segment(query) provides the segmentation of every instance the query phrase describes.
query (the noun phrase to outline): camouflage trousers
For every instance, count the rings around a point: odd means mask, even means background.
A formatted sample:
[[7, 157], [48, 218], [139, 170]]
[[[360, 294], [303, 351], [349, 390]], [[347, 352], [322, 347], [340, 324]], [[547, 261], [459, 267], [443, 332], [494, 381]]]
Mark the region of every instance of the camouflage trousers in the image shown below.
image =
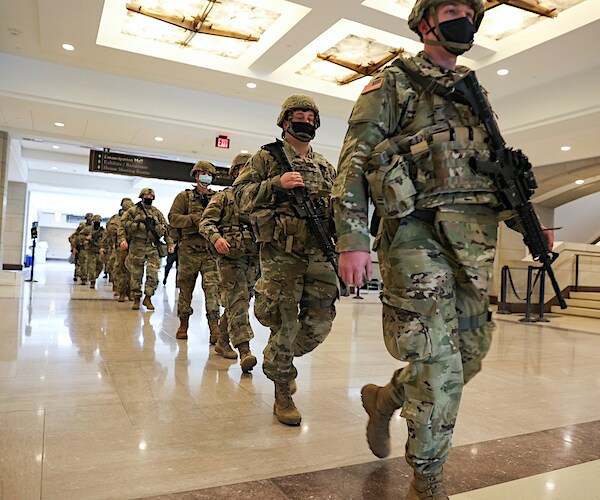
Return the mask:
[[86, 255], [85, 259], [87, 268], [86, 276], [89, 281], [96, 281], [103, 267], [103, 263], [98, 248], [88, 248], [83, 251]]
[[76, 275], [80, 278], [82, 282], [88, 282], [88, 271], [87, 256], [87, 252], [84, 248], [80, 248], [78, 252], [78, 257], [76, 265]]
[[182, 242], [179, 246], [177, 277], [177, 285], [180, 290], [178, 301], [178, 317], [193, 315], [193, 309], [191, 305], [193, 293], [199, 272], [202, 278], [202, 286], [205, 298], [206, 315], [208, 320], [218, 320], [220, 316], [219, 291], [219, 274], [215, 258], [206, 249], [205, 245], [189, 245]]
[[258, 267], [257, 256], [246, 255], [241, 257], [231, 258], [224, 256], [217, 258], [220, 279], [221, 303], [225, 309], [220, 323], [227, 326], [227, 332], [234, 347], [244, 342], [249, 341], [254, 337], [249, 318], [249, 311], [251, 292], [258, 276]]
[[487, 287], [491, 276], [496, 244], [497, 222], [496, 213], [486, 206], [463, 206], [441, 207], [435, 214], [435, 223], [413, 215], [400, 219], [384, 219], [378, 246], [378, 254], [384, 286], [382, 295], [384, 340], [390, 355], [409, 364], [396, 371], [392, 377], [393, 399], [402, 407], [401, 414], [407, 421], [408, 437], [405, 458], [417, 472], [424, 474], [433, 471], [447, 460], [464, 384], [480, 371], [482, 360], [489, 349], [494, 326], [488, 313]]
[[113, 265], [110, 272], [111, 278], [117, 291], [121, 294], [128, 295], [130, 288], [130, 274], [125, 264], [128, 253], [128, 251], [119, 247], [112, 251], [111, 255], [113, 258]]
[[330, 332], [335, 313], [334, 303], [338, 295], [338, 279], [331, 265], [321, 253], [301, 255], [283, 252], [266, 243], [261, 246], [260, 255], [260, 267], [261, 275], [255, 287], [257, 293], [255, 301], [254, 312], [260, 322], [271, 329], [270, 337], [264, 351], [263, 371], [268, 378], [276, 382], [285, 383], [297, 377], [297, 371], [293, 364], [293, 357], [298, 357], [310, 352], [323, 342]]
[[144, 273], [144, 266], [145, 264], [146, 277], [144, 294], [151, 297], [155, 292], [158, 285], [158, 269], [160, 266], [160, 260], [157, 248], [148, 242], [133, 240], [129, 246], [128, 254], [125, 260], [125, 265], [130, 274], [130, 288], [133, 298], [140, 298], [142, 294], [142, 281]]

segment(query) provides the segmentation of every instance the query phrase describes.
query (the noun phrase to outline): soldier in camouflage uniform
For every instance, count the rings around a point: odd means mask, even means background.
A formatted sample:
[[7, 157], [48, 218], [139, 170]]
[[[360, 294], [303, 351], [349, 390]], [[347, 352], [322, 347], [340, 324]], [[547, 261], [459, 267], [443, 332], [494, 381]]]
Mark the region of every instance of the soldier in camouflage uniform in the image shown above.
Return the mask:
[[108, 261], [109, 274], [112, 282], [114, 292], [120, 302], [124, 302], [129, 295], [130, 291], [130, 276], [125, 264], [128, 250], [121, 248], [118, 236], [120, 228], [122, 224], [121, 218], [124, 212], [133, 206], [133, 201], [129, 198], [123, 198], [121, 201], [121, 208], [118, 213], [112, 216], [106, 224], [106, 230], [101, 245], [100, 252], [109, 254]]
[[87, 226], [92, 226], [92, 219], [94, 214], [90, 213], [86, 213], [85, 218], [85, 222], [81, 222], [73, 233], [69, 236], [69, 240], [71, 247], [71, 251], [75, 257], [75, 267], [73, 281], [77, 281], [78, 276], [81, 280], [81, 284], [84, 285], [87, 283], [87, 267], [85, 264], [85, 258], [82, 254], [79, 239], [80, 232]]
[[332, 194], [338, 237], [341, 276], [347, 283], [360, 285], [371, 273], [370, 243], [367, 220], [368, 198], [372, 199], [380, 220], [374, 246], [378, 254], [384, 286], [382, 296], [384, 341], [391, 356], [409, 364], [396, 371], [387, 386], [366, 385], [362, 390], [363, 405], [368, 414], [367, 439], [372, 452], [381, 459], [390, 453], [389, 421], [398, 408], [409, 426], [405, 458], [415, 471], [407, 497], [411, 499], [447, 498], [443, 483], [442, 467], [447, 458], [464, 384], [480, 371], [483, 359], [489, 348], [494, 327], [488, 308], [487, 290], [495, 254], [497, 225], [501, 217], [496, 188], [490, 179], [471, 170], [469, 158], [488, 159], [490, 155], [486, 129], [471, 108], [442, 95], [469, 69], [456, 66], [456, 56], [469, 49], [484, 14], [483, 0], [417, 0], [408, 23], [426, 45], [423, 51], [413, 57], [399, 58], [373, 78], [363, 91], [352, 112], [339, 163], [339, 174]]
[[121, 248], [129, 251], [125, 261], [126, 267], [130, 274], [130, 287], [133, 298], [132, 310], [140, 310], [140, 300], [142, 293], [142, 280], [144, 272], [144, 263], [146, 267], [146, 279], [144, 292], [145, 296], [142, 304], [149, 310], [155, 309], [151, 299], [155, 292], [158, 284], [158, 269], [160, 265], [160, 258], [157, 246], [160, 238], [164, 238], [170, 252], [174, 251], [173, 243], [167, 232], [167, 223], [164, 216], [152, 203], [155, 198], [155, 192], [150, 188], [143, 188], [138, 196], [142, 199], [124, 213], [121, 219], [121, 226], [117, 228]]
[[261, 323], [271, 329], [271, 334], [264, 352], [263, 372], [275, 383], [274, 413], [279, 421], [287, 425], [300, 425], [301, 416], [292, 399], [297, 371], [293, 364], [293, 358], [310, 352], [325, 340], [330, 331], [335, 314], [334, 303], [338, 295], [338, 280], [335, 272], [309, 231], [306, 220], [298, 218], [289, 202], [288, 189], [304, 186], [311, 197], [321, 198], [326, 206], [323, 222], [326, 231], [334, 229], [330, 223], [329, 196], [336, 173], [331, 164], [320, 154], [313, 151], [310, 144], [319, 125], [319, 112], [313, 98], [302, 95], [293, 95], [284, 102], [276, 124], [282, 128], [283, 148], [294, 171], [285, 171], [282, 165], [264, 147], [253, 156], [249, 166], [245, 168], [234, 183], [235, 194], [242, 212], [251, 212], [251, 219], [256, 239], [260, 244], [260, 260], [261, 276], [256, 285], [255, 314]]
[[194, 188], [180, 192], [176, 197], [169, 213], [169, 225], [180, 232], [178, 256], [177, 285], [180, 289], [177, 314], [180, 320], [180, 325], [175, 338], [186, 340], [190, 317], [193, 313], [191, 305], [193, 293], [199, 272], [202, 278], [202, 286], [205, 297], [206, 314], [210, 331], [210, 344], [217, 344], [216, 351], [229, 359], [236, 359], [237, 355], [228, 343], [217, 342], [221, 339], [219, 324], [220, 313], [219, 292], [219, 277], [216, 260], [209, 250], [210, 244], [198, 230], [202, 214], [215, 192], [208, 188], [216, 174], [214, 165], [206, 161], [198, 161], [192, 169], [189, 175], [197, 181]]
[[84, 227], [79, 234], [79, 238], [80, 246], [87, 267], [87, 271], [85, 274], [90, 281], [90, 288], [95, 288], [96, 281], [102, 269], [103, 265], [100, 252], [101, 242], [103, 236], [104, 230], [101, 226], [102, 218], [99, 214], [92, 217], [92, 225]]
[[[199, 230], [215, 246], [220, 277], [221, 301], [225, 310], [221, 319], [221, 334], [227, 344], [229, 338], [239, 352], [241, 369], [247, 374], [256, 365], [257, 359], [250, 351], [250, 340], [254, 337], [249, 318], [250, 290], [254, 285], [258, 272], [258, 248], [253, 238], [251, 227], [247, 215], [242, 214], [236, 202], [232, 189], [226, 189], [219, 192], [212, 198], [203, 214]], [[239, 153], [233, 160], [230, 172], [234, 180], [252, 155]]]

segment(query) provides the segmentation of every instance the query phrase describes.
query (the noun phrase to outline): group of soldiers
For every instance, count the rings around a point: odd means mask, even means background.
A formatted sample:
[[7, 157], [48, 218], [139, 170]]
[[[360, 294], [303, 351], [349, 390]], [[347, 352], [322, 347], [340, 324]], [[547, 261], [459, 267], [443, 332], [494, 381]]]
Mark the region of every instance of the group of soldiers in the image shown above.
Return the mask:
[[[470, 101], [456, 97], [455, 89], [470, 71], [456, 64], [456, 57], [470, 48], [485, 11], [483, 0], [416, 0], [408, 24], [425, 45], [417, 56], [401, 56], [374, 77], [361, 93], [351, 115], [337, 170], [310, 145], [320, 124], [319, 108], [310, 96], [294, 95], [284, 101], [276, 124], [282, 129], [282, 140], [263, 146], [254, 156], [238, 155], [232, 163], [233, 187], [217, 193], [208, 189], [216, 173], [213, 164], [200, 160], [190, 172], [197, 185], [178, 194], [169, 213], [169, 224], [152, 203], [155, 193], [146, 187], [140, 194], [141, 202], [131, 207], [122, 203], [122, 217], [112, 217], [100, 242], [98, 217], [93, 217], [71, 238], [78, 255], [82, 282], [96, 280], [99, 263], [93, 254], [116, 254], [112, 261], [131, 276], [115, 285], [121, 300], [129, 294], [139, 310], [143, 267], [146, 263], [145, 308], [153, 309], [151, 298], [156, 288], [161, 237], [170, 253], [179, 244], [177, 339], [187, 340], [193, 288], [201, 273], [211, 343], [224, 358], [239, 359], [243, 372], [249, 372], [258, 362], [249, 347], [253, 336], [248, 314], [251, 295], [255, 294], [254, 315], [271, 332], [263, 356], [263, 373], [275, 383], [274, 414], [281, 423], [298, 426], [302, 417], [292, 398], [296, 390], [294, 359], [310, 352], [325, 340], [331, 330], [342, 283], [319, 235], [336, 236], [340, 275], [348, 284], [361, 286], [371, 273], [371, 232], [385, 285], [381, 298], [385, 347], [393, 357], [405, 363], [385, 386], [365, 385], [360, 394], [368, 416], [367, 441], [374, 454], [382, 459], [390, 453], [389, 423], [398, 409], [409, 427], [405, 458], [414, 470], [408, 499], [446, 499], [442, 468], [448, 456], [463, 386], [478, 373], [490, 345], [493, 328], [487, 293], [494, 257], [498, 220], [506, 220], [511, 228], [522, 231], [518, 218], [502, 204], [497, 185], [473, 167], [473, 160], [488, 162], [492, 155], [488, 127]], [[306, 199], [318, 210], [317, 220], [306, 218]], [[375, 223], [368, 221], [369, 200], [376, 205]]]

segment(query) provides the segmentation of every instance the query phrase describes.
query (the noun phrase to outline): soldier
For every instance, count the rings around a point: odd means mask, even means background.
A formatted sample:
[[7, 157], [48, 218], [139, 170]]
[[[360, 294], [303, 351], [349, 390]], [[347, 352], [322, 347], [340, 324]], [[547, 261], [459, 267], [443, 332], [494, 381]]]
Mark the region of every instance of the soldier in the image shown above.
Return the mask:
[[486, 129], [471, 108], [450, 98], [452, 87], [469, 69], [456, 66], [456, 57], [470, 48], [484, 13], [483, 0], [417, 0], [407, 22], [425, 44], [424, 50], [413, 57], [401, 57], [374, 77], [362, 92], [353, 109], [339, 162], [339, 175], [332, 193], [338, 237], [341, 277], [350, 284], [361, 285], [371, 274], [370, 243], [367, 220], [369, 195], [381, 219], [373, 248], [377, 249], [384, 285], [382, 296], [384, 341], [392, 357], [409, 364], [397, 370], [386, 387], [369, 384], [362, 388], [362, 403], [369, 416], [367, 439], [372, 452], [381, 459], [390, 453], [389, 421], [398, 408], [409, 426], [405, 458], [415, 471], [407, 499], [448, 498], [444, 489], [442, 468], [449, 451], [463, 387], [479, 370], [489, 348], [494, 327], [488, 308], [487, 289], [493, 266], [499, 210], [497, 191], [490, 179], [470, 169], [469, 158], [488, 159], [490, 155]]
[[82, 254], [84, 255], [87, 268], [86, 276], [90, 281], [90, 288], [95, 288], [96, 281], [102, 269], [103, 265], [101, 261], [100, 255], [101, 240], [105, 229], [101, 227], [102, 216], [95, 214], [92, 218], [92, 226], [84, 226], [79, 235], [80, 247], [83, 248]]
[[119, 244], [119, 230], [122, 226], [121, 218], [124, 212], [133, 206], [133, 201], [129, 198], [123, 198], [121, 201], [121, 208], [118, 213], [112, 216], [107, 223], [105, 234], [101, 243], [100, 253], [102, 254], [111, 250], [109, 260], [109, 272], [110, 278], [113, 283], [114, 292], [120, 302], [124, 302], [130, 293], [130, 275], [125, 265], [125, 261], [128, 253], [128, 249], [123, 249]]
[[226, 358], [236, 359], [237, 355], [227, 341], [226, 345], [217, 341], [221, 338], [219, 326], [220, 313], [219, 294], [219, 276], [216, 261], [209, 249], [210, 244], [198, 230], [202, 214], [215, 192], [208, 188], [217, 172], [215, 166], [207, 161], [198, 161], [189, 173], [196, 181], [194, 188], [180, 192], [176, 197], [169, 213], [169, 222], [171, 227], [180, 231], [177, 279], [177, 285], [180, 289], [177, 312], [181, 324], [176, 334], [177, 339], [186, 340], [190, 314], [194, 314], [191, 305], [192, 297], [199, 272], [202, 277], [202, 286], [205, 297], [206, 314], [210, 331], [210, 344], [217, 344], [215, 349]]
[[132, 310], [140, 310], [140, 300], [142, 293], [142, 279], [144, 272], [144, 263], [146, 266], [145, 296], [142, 304], [149, 310], [155, 310], [151, 298], [155, 292], [158, 284], [158, 269], [160, 265], [159, 246], [161, 237], [165, 239], [169, 253], [174, 251], [173, 243], [167, 232], [167, 223], [162, 212], [152, 205], [156, 195], [151, 188], [143, 188], [138, 196], [142, 199], [124, 213], [121, 219], [121, 226], [117, 228], [121, 249], [129, 250], [125, 262], [126, 267], [130, 274], [130, 287], [133, 298]]
[[[240, 364], [244, 373], [249, 373], [258, 361], [250, 349], [250, 340], [254, 337], [249, 318], [250, 291], [254, 286], [258, 272], [258, 248], [254, 240], [247, 215], [241, 213], [235, 199], [232, 189], [226, 189], [215, 194], [204, 211], [200, 225], [200, 231], [213, 245], [218, 253], [217, 258], [220, 280], [222, 304], [225, 309], [220, 326], [223, 344], [229, 344], [229, 338], [240, 354]], [[233, 160], [230, 173], [235, 179], [252, 156], [248, 154], [238, 154]]]
[[69, 241], [71, 245], [71, 251], [75, 257], [75, 270], [74, 272], [73, 281], [77, 281], [78, 276], [81, 280], [81, 284], [84, 285], [87, 283], [87, 266], [85, 262], [85, 258], [81, 253], [82, 248], [80, 247], [79, 236], [80, 232], [87, 226], [92, 226], [93, 213], [86, 213], [85, 217], [85, 221], [80, 223], [75, 231], [69, 237]]
[[[251, 212], [251, 219], [256, 239], [260, 244], [260, 264], [261, 276], [256, 285], [255, 314], [261, 323], [272, 330], [264, 352], [263, 371], [275, 384], [274, 414], [279, 421], [287, 425], [300, 425], [301, 416], [292, 399], [297, 371], [293, 364], [293, 358], [310, 352], [325, 340], [330, 331], [335, 314], [334, 303], [338, 295], [338, 280], [335, 272], [310, 232], [305, 220], [298, 217], [289, 200], [289, 190], [296, 187], [304, 187], [310, 196], [325, 204], [323, 223], [327, 231], [333, 231], [333, 225], [329, 223], [329, 196], [336, 173], [331, 164], [320, 154], [313, 151], [310, 144], [320, 123], [318, 109], [312, 97], [294, 94], [284, 101], [276, 124], [282, 129], [283, 142], [266, 145], [253, 156], [249, 166], [244, 169], [234, 183], [235, 194], [242, 211]], [[286, 154], [293, 171], [288, 171], [281, 162], [275, 159], [274, 154]]]

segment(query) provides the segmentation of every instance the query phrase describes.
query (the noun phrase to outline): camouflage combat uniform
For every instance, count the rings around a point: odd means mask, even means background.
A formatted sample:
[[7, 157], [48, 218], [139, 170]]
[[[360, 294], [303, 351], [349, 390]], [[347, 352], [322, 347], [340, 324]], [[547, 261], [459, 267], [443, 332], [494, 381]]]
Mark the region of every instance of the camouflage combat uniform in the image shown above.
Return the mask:
[[[105, 230], [101, 227], [96, 228], [93, 224], [83, 228], [79, 234], [79, 245], [82, 250], [86, 267], [84, 274], [85, 280], [89, 279], [90, 283], [90, 288], [94, 288], [97, 279], [103, 267], [103, 264], [100, 253], [101, 243]], [[93, 222], [99, 224], [103, 219], [99, 216], [94, 216]]]
[[71, 251], [75, 253], [75, 263], [74, 280], [79, 277], [81, 280], [81, 284], [86, 284], [87, 280], [87, 266], [85, 256], [82, 252], [83, 248], [80, 244], [79, 235], [83, 229], [92, 225], [91, 219], [94, 214], [88, 213], [86, 215], [86, 221], [80, 223], [75, 231], [69, 237], [69, 241], [71, 245]]
[[210, 244], [200, 232], [198, 227], [202, 214], [215, 192], [209, 189], [206, 194], [201, 194], [196, 187], [178, 193], [169, 212], [169, 223], [172, 228], [179, 230], [180, 234], [178, 253], [177, 285], [180, 290], [178, 301], [177, 313], [179, 318], [188, 317], [194, 313], [191, 305], [193, 293], [199, 272], [202, 278], [202, 286], [205, 298], [206, 317], [212, 330], [218, 328], [218, 321], [220, 317], [219, 290], [219, 275], [216, 261], [209, 249]]
[[163, 238], [169, 247], [173, 245], [172, 241], [167, 232], [167, 223], [163, 214], [154, 206], [144, 206], [142, 202], [138, 202], [131, 208], [126, 211], [121, 218], [121, 225], [117, 227], [119, 242], [127, 241], [129, 245], [125, 265], [130, 274], [130, 289], [134, 301], [142, 296], [142, 280], [144, 273], [144, 263], [146, 267], [146, 278], [144, 290], [145, 297], [152, 297], [158, 285], [158, 270], [160, 266], [160, 259], [156, 244], [156, 239], [146, 224], [146, 218], [150, 217], [154, 222], [158, 237]]
[[[263, 372], [274, 382], [287, 384], [297, 377], [297, 371], [293, 364], [293, 358], [310, 352], [323, 342], [330, 332], [335, 313], [334, 303], [338, 294], [338, 280], [335, 272], [307, 228], [306, 221], [296, 216], [280, 183], [280, 177], [283, 172], [282, 166], [264, 149], [255, 154], [251, 162], [240, 174], [233, 185], [241, 211], [251, 212], [251, 219], [256, 239], [260, 244], [260, 267], [261, 275], [255, 287], [257, 294], [254, 307], [255, 314], [261, 323], [271, 329], [271, 334], [264, 352]], [[329, 195], [336, 174], [334, 168], [322, 155], [311, 150], [303, 159], [288, 142], [283, 140], [285, 151], [294, 170], [300, 173], [310, 196], [325, 198], [329, 214]], [[326, 231], [331, 229], [327, 215], [323, 221]]]
[[227, 189], [217, 193], [211, 200], [203, 214], [199, 229], [213, 245], [222, 236], [230, 245], [229, 254], [220, 254], [216, 253], [220, 278], [221, 296], [222, 304], [225, 309], [220, 323], [223, 331], [223, 324], [227, 324], [227, 332], [234, 347], [249, 341], [254, 337], [248, 314], [251, 293], [258, 275], [258, 247], [254, 240], [249, 220], [245, 215], [241, 214], [236, 202], [232, 189]]
[[[377, 207], [377, 212], [382, 218], [374, 245], [377, 251], [384, 285], [382, 296], [384, 340], [390, 354], [408, 365], [396, 371], [389, 385], [390, 410], [399, 408], [408, 425], [407, 462], [421, 475], [438, 471], [447, 458], [464, 384], [480, 371], [481, 363], [489, 348], [494, 327], [489, 314], [487, 290], [495, 253], [498, 218], [496, 189], [488, 178], [477, 174], [468, 165], [469, 158], [488, 159], [491, 151], [485, 142], [487, 132], [470, 108], [422, 89], [398, 66], [394, 64], [381, 72], [365, 87], [352, 112], [339, 163], [339, 174], [332, 194], [338, 235], [337, 249], [341, 252], [357, 250], [368, 251], [370, 246], [367, 218], [369, 195]], [[467, 68], [448, 70], [433, 64], [427, 54], [423, 52], [404, 60], [409, 68], [442, 85], [451, 85]]]
[[109, 275], [112, 282], [115, 293], [119, 295], [119, 301], [122, 303], [129, 294], [130, 286], [130, 275], [125, 263], [129, 251], [120, 247], [119, 232], [122, 231], [122, 215], [116, 214], [108, 220], [102, 244], [102, 248], [107, 249]]

